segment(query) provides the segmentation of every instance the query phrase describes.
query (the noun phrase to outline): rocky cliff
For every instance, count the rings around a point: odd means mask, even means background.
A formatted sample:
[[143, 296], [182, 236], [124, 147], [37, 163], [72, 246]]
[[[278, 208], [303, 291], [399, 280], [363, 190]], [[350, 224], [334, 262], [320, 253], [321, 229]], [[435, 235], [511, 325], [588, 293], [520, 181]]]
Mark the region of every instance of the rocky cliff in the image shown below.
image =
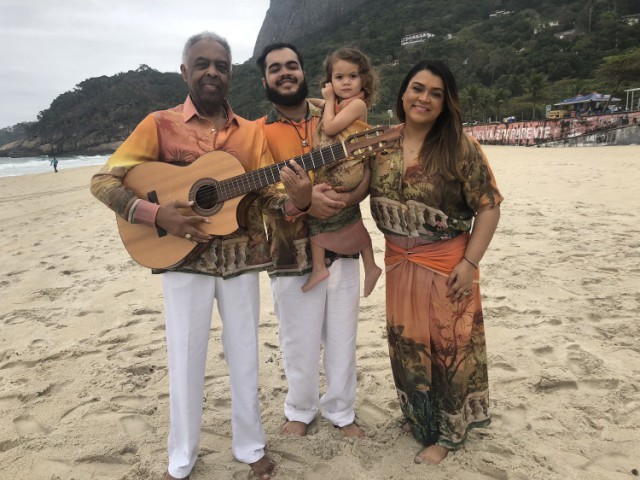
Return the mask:
[[339, 21], [348, 13], [366, 3], [366, 0], [271, 0], [265, 19], [259, 33], [254, 50], [254, 57], [258, 56], [266, 45], [276, 42], [291, 42], [304, 36], [309, 35], [326, 28]]

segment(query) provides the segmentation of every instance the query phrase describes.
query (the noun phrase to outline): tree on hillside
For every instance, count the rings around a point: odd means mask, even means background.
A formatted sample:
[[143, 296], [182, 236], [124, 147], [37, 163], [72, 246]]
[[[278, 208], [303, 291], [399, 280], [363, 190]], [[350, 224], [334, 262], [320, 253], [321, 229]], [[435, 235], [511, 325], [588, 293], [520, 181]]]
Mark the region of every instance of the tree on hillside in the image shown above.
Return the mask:
[[614, 55], [603, 58], [602, 62], [598, 67], [596, 71], [596, 78], [608, 81], [612, 80], [616, 83], [610, 88], [612, 93], [617, 91], [621, 84], [628, 82], [637, 82], [640, 78], [640, 47], [636, 47], [618, 55]]
[[500, 121], [501, 117], [501, 109], [502, 105], [506, 102], [511, 94], [507, 89], [501, 88], [495, 88], [489, 91], [489, 96], [493, 105], [496, 121]]
[[461, 92], [461, 100], [463, 107], [463, 118], [467, 117], [466, 118], [468, 122], [474, 120], [474, 108], [476, 107], [480, 97], [480, 88], [476, 83], [465, 88]]
[[532, 119], [535, 120], [536, 118], [536, 110], [537, 102], [544, 88], [548, 78], [544, 74], [534, 71], [525, 79], [524, 86], [526, 92], [530, 95], [532, 103]]

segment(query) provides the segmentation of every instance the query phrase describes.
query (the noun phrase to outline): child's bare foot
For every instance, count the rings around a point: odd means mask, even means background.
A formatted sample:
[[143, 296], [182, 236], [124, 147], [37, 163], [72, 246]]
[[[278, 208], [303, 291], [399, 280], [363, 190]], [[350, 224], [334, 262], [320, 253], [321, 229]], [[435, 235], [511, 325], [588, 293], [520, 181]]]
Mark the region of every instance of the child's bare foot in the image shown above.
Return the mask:
[[302, 291], [306, 293], [307, 292], [329, 277], [330, 273], [328, 269], [325, 268], [321, 270], [312, 270], [306, 282], [302, 287]]
[[346, 437], [351, 438], [364, 438], [365, 434], [364, 430], [359, 427], [354, 421], [353, 423], [340, 427], [339, 427], [345, 435]]
[[430, 445], [417, 454], [414, 459], [415, 463], [419, 464], [424, 463], [428, 464], [435, 465], [439, 464], [449, 453], [449, 449], [446, 448], [439, 445]]
[[281, 430], [281, 434], [286, 434], [293, 435], [301, 437], [306, 435], [307, 431], [307, 424], [297, 421], [287, 421], [283, 426]]
[[375, 266], [365, 271], [364, 292], [364, 297], [368, 297], [373, 290], [382, 272], [380, 268]]

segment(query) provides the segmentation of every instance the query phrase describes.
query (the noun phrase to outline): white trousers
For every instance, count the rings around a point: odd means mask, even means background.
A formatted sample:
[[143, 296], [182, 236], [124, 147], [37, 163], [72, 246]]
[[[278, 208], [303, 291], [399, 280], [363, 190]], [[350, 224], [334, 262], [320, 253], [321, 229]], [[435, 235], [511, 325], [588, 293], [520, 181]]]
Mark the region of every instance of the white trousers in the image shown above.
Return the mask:
[[234, 278], [224, 280], [220, 278], [188, 273], [166, 272], [163, 276], [163, 284], [166, 320], [166, 333], [170, 388], [170, 426], [168, 442], [169, 460], [168, 472], [174, 477], [181, 478], [189, 475], [196, 461], [200, 443], [206, 358], [214, 300], [216, 300], [223, 326], [222, 343], [225, 359], [229, 369], [231, 400], [232, 450], [236, 459], [245, 463], [253, 463], [264, 456], [265, 438], [261, 419], [258, 392], [258, 369], [259, 273], [246, 273]]
[[318, 411], [319, 383], [319, 367], [322, 344], [324, 348], [323, 363], [327, 387], [320, 401], [321, 415], [340, 428], [351, 423], [355, 420], [354, 408], [356, 396], [356, 339], [359, 303], [359, 265], [357, 259], [337, 259], [330, 268], [330, 277], [305, 294], [300, 290], [309, 275], [274, 277], [271, 281], [276, 316], [279, 322], [279, 332], [285, 371], [288, 382], [288, 393], [285, 400], [284, 413], [287, 419], [308, 424], [313, 421]]

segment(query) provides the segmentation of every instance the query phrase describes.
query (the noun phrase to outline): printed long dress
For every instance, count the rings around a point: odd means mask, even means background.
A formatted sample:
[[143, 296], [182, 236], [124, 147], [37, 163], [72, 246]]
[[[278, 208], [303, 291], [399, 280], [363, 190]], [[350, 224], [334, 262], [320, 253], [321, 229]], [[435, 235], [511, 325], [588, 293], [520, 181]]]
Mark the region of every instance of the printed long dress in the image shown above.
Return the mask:
[[403, 413], [415, 437], [425, 445], [438, 444], [449, 449], [457, 449], [462, 445], [470, 428], [486, 426], [490, 423], [488, 381], [484, 325], [477, 271], [472, 293], [458, 302], [452, 302], [446, 295], [448, 274], [463, 259], [474, 216], [479, 209], [496, 207], [502, 200], [490, 168], [478, 144], [474, 143], [476, 154], [471, 158], [461, 160], [465, 182], [450, 181], [426, 175], [420, 167], [407, 170], [403, 176], [402, 145], [388, 154], [378, 156], [372, 166], [371, 209], [374, 220], [387, 239], [386, 263], [386, 316], [389, 351], [394, 380]]

